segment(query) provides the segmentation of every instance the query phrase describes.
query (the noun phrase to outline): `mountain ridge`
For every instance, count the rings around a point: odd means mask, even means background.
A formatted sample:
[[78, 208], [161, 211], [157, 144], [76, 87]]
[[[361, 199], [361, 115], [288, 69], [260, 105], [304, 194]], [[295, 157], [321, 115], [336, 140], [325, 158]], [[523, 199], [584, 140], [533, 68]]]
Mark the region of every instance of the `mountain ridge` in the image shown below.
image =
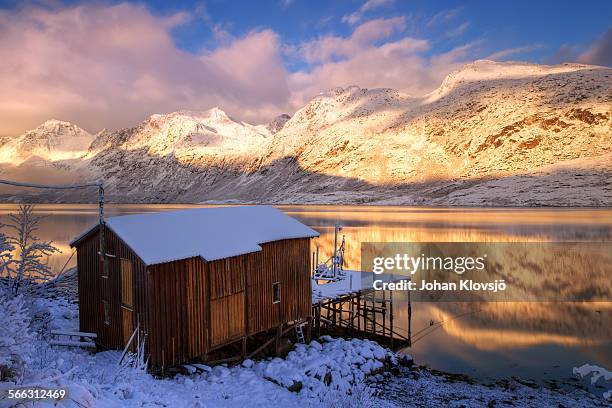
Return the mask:
[[[232, 118], [217, 107], [203, 112], [181, 111], [151, 116], [136, 127], [114, 131], [102, 131], [94, 136], [86, 152], [71, 166], [82, 170], [86, 179], [105, 179], [109, 196], [120, 202], [182, 202], [369, 203], [460, 205], [555, 205], [549, 197], [558, 197], [557, 205], [612, 205], [610, 186], [604, 181], [612, 172], [602, 162], [612, 150], [612, 69], [578, 64], [550, 66], [522, 63], [476, 61], [448, 75], [439, 88], [426, 95], [414, 97], [389, 88], [366, 89], [355, 86], [324, 91], [291, 116], [282, 116], [265, 125], [252, 125]], [[580, 178], [564, 187], [549, 177], [549, 189], [530, 199], [525, 191], [513, 199], [512, 185], [491, 187], [491, 180], [506, 180], [531, 174], [548, 174], [546, 168], [567, 162], [580, 161], [575, 173], [586, 172], [591, 157], [597, 171], [583, 182], [595, 186], [583, 200], [575, 198], [564, 200], [551, 190], [580, 188]], [[55, 194], [38, 197], [61, 201], [84, 200], [81, 196]], [[457, 194], [460, 184], [471, 186], [476, 202], [467, 194]], [[485, 184], [497, 192], [488, 201], [480, 190]], [[447, 191], [439, 198], [434, 191]]]

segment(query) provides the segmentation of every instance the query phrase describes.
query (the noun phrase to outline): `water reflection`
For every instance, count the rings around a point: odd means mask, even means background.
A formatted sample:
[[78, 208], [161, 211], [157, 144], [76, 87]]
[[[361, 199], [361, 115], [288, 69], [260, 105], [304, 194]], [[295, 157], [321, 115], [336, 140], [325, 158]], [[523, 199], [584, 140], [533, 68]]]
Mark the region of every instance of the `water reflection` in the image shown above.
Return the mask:
[[[571, 376], [571, 367], [589, 362], [612, 369], [612, 302], [585, 303], [505, 302], [436, 303], [414, 302], [412, 306], [412, 334], [419, 333], [417, 340], [408, 352], [416, 357], [418, 361], [440, 369], [485, 377], [516, 375], [540, 379], [550, 376]], [[333, 225], [337, 222], [343, 225], [347, 243], [347, 268], [359, 269], [360, 263], [360, 242], [495, 242], [612, 241], [612, 210], [578, 209], [437, 209], [398, 207], [334, 206], [280, 206], [281, 209], [319, 231], [322, 235], [316, 240], [323, 260], [333, 251]], [[49, 260], [53, 268], [58, 271], [72, 254], [68, 241], [97, 221], [97, 205], [37, 205], [36, 213], [45, 216], [37, 232], [40, 238], [53, 241], [64, 253]], [[107, 216], [191, 207], [186, 205], [111, 205], [106, 208]], [[601, 275], [595, 283], [587, 271], [567, 273], [567, 283], [581, 285], [591, 284], [609, 289], [611, 280]], [[406, 303], [397, 294], [395, 327], [406, 333], [408, 321]], [[0, 221], [6, 221], [5, 215], [16, 210], [16, 205], [2, 204], [0, 208]], [[73, 257], [68, 264], [76, 263]]]

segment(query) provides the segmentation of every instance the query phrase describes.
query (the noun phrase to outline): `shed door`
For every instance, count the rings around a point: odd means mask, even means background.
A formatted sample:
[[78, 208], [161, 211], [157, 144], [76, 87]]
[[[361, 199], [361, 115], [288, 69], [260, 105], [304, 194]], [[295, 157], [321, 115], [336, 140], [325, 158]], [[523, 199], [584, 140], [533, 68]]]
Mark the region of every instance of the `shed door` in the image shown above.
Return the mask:
[[245, 257], [234, 257], [209, 263], [210, 285], [210, 314], [211, 334], [210, 345], [213, 347], [227, 343], [246, 334], [245, 313]]
[[121, 258], [120, 263], [121, 291], [121, 312], [123, 345], [127, 344], [134, 330], [133, 313], [133, 295], [134, 291], [133, 286], [133, 270], [131, 260]]

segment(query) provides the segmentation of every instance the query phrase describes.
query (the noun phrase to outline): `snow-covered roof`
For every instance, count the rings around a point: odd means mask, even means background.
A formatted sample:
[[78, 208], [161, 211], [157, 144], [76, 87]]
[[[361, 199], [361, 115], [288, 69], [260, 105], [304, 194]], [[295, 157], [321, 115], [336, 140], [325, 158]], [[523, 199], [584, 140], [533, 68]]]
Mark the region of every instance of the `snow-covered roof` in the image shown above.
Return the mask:
[[[106, 226], [122, 239], [141, 259], [145, 264], [150, 265], [174, 261], [198, 256], [209, 261], [260, 251], [263, 243], [287, 239], [318, 237], [319, 233], [271, 206], [229, 206], [227, 207], [201, 208], [110, 217], [106, 221]], [[69, 243], [73, 246], [96, 228], [97, 223]]]

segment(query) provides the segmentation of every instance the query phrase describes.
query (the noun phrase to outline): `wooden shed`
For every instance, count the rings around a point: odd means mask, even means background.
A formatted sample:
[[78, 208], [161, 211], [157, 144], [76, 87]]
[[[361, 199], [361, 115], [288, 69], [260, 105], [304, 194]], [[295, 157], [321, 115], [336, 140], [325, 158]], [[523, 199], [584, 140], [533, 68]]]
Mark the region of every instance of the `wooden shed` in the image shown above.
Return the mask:
[[93, 226], [71, 242], [77, 253], [81, 331], [96, 333], [100, 346], [112, 349], [123, 349], [138, 326], [141, 335], [146, 336], [146, 347], [151, 369], [158, 370], [196, 359], [209, 360], [214, 351], [230, 345], [242, 344], [242, 357], [246, 354], [247, 339], [262, 333], [275, 333], [278, 337], [288, 325], [307, 321], [311, 315], [311, 283], [310, 240], [319, 233], [270, 206], [229, 206], [120, 216], [107, 219], [104, 227], [106, 272], [100, 254], [99, 225]]

